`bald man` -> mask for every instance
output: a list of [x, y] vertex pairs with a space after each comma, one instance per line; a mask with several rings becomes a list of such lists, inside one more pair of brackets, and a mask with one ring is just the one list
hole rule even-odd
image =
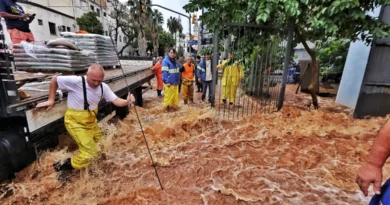
[[67, 104], [68, 109], [65, 114], [64, 120], [66, 129], [78, 145], [79, 147], [79, 152], [76, 156], [67, 159], [63, 162], [58, 162], [54, 163], [54, 169], [58, 172], [60, 172], [83, 168], [89, 165], [98, 155], [97, 144], [101, 141], [102, 135], [97, 123], [96, 116], [98, 112], [98, 104], [103, 99], [108, 102], [110, 102], [119, 107], [123, 107], [133, 103], [135, 101], [133, 96], [129, 93], [126, 100], [117, 97], [107, 84], [103, 82], [104, 78], [104, 70], [99, 64], [92, 64], [89, 68], [85, 76], [63, 76], [53, 77], [50, 84], [48, 101], [38, 104], [37, 107], [46, 107], [49, 111], [54, 105], [56, 92], [58, 88], [64, 91], [68, 91]]

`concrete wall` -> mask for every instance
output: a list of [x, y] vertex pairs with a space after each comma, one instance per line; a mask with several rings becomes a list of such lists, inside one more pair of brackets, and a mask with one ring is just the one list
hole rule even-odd
[[[109, 30], [115, 25], [114, 19], [110, 17], [113, 9], [111, 3], [101, 0], [103, 8], [99, 6], [99, 5], [88, 0], [31, 0], [31, 2], [39, 4], [43, 6], [60, 12], [69, 15], [69, 16], [62, 15], [48, 10], [47, 9], [28, 4], [20, 3], [26, 13], [35, 13], [36, 15], [35, 20], [30, 24], [30, 28], [34, 35], [36, 41], [42, 41], [59, 38], [62, 31], [59, 27], [65, 26], [65, 31], [68, 31], [69, 28], [72, 33], [78, 31], [79, 29], [75, 20], [77, 17], [81, 17], [85, 13], [91, 11], [90, 5], [94, 5], [94, 11], [100, 10], [100, 15], [99, 20], [103, 23], [104, 35], [109, 34]], [[124, 40], [124, 35], [119, 28], [119, 35], [122, 41], [118, 41], [117, 47], [119, 51], [126, 43]], [[49, 22], [54, 23], [56, 28], [56, 34], [50, 34]], [[5, 32], [7, 45], [10, 47], [12, 46], [8, 33]], [[130, 45], [122, 54], [127, 56], [132, 49]], [[1, 22], [6, 29], [5, 25], [4, 18]], [[41, 19], [42, 25], [39, 24]], [[103, 16], [105, 12], [107, 16]]]
[[33, 2], [41, 5], [61, 12], [71, 16], [74, 16], [74, 13], [72, 0], [30, 0], [30, 2]]
[[[341, 81], [336, 99], [336, 103], [341, 104], [353, 109], [355, 108], [358, 99], [362, 84], [364, 75], [365, 73], [370, 51], [372, 46], [367, 46], [361, 41], [357, 41], [352, 43], [351, 42], [349, 49]], [[380, 12], [380, 8], [378, 8], [373, 11], [375, 12], [370, 13], [371, 16], [378, 17]]]
[[311, 58], [309, 54], [307, 53], [305, 49], [293, 49], [295, 50], [294, 55], [297, 58], [293, 59], [296, 61], [294, 62], [298, 62], [302, 60], [311, 60]]
[[[34, 35], [36, 41], [42, 41], [59, 38], [61, 31], [58, 26], [63, 27], [61, 26], [65, 26], [65, 29], [70, 29], [71, 33], [75, 31], [75, 26], [74, 28], [75, 23], [73, 18], [71, 18], [49, 11], [45, 9], [30, 5], [21, 3], [20, 5], [22, 6], [26, 13], [35, 13], [36, 15], [34, 21], [30, 24], [30, 28]], [[55, 28], [56, 34], [51, 34], [49, 27], [49, 22], [55, 24]], [[6, 42], [9, 47], [12, 47], [12, 44], [10, 40], [8, 32], [5, 32]], [[4, 19], [2, 19], [1, 22], [4, 28], [6, 28]], [[41, 21], [41, 25], [38, 23]]]
[[[311, 57], [310, 56], [306, 51], [302, 44], [298, 44], [294, 49], [294, 56], [296, 56], [295, 61], [296, 62], [300, 61], [301, 60], [311, 60]], [[309, 47], [312, 48], [316, 47], [314, 46], [316, 45], [310, 42], [307, 42]]]
[[[115, 21], [111, 16], [112, 12], [114, 11], [113, 6], [111, 2], [107, 2], [104, 0], [102, 0], [102, 8], [100, 5], [100, 0], [95, 3], [93, 1], [87, 0], [73, 0], [74, 5], [75, 15], [76, 18], [80, 17], [85, 13], [92, 11], [91, 5], [92, 7], [93, 5], [94, 12], [98, 12], [97, 8], [98, 10], [99, 8], [100, 17], [97, 18], [102, 22], [103, 25], [104, 35], [108, 36], [110, 32], [114, 27], [115, 29]], [[117, 47], [118, 51], [127, 43], [122, 40], [125, 35], [124, 35], [120, 28], [118, 33], [118, 38]], [[123, 55], [129, 55], [130, 51], [134, 50], [129, 46], [124, 50]], [[115, 38], [114, 31], [112, 31], [112, 37]], [[119, 38], [119, 37], [121, 37], [121, 42]], [[77, 30], [79, 29], [77, 25]]]

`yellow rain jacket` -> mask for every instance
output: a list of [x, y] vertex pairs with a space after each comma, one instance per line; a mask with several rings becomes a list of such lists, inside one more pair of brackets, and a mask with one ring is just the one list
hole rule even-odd
[[236, 62], [235, 63], [231, 65], [227, 65], [227, 64], [229, 60], [225, 60], [219, 65], [217, 67], [218, 70], [224, 70], [224, 72], [222, 78], [222, 85], [229, 85], [227, 84], [239, 86], [240, 78], [244, 78], [242, 65]]
[[222, 78], [222, 94], [221, 99], [225, 100], [229, 98], [230, 103], [234, 103], [235, 101], [236, 94], [237, 88], [240, 82], [240, 79], [243, 78], [243, 70], [242, 65], [236, 62], [231, 65], [227, 65], [228, 61], [230, 60], [225, 60], [219, 65], [217, 67], [218, 70], [224, 70], [224, 72]]

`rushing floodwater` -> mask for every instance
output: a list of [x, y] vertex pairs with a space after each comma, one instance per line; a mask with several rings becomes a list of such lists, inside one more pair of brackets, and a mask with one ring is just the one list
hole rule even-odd
[[[180, 110], [170, 113], [161, 113], [161, 98], [154, 97], [155, 91], [146, 93], [146, 107], [138, 109], [151, 150], [155, 159], [164, 190], [160, 190], [134, 111], [123, 121], [102, 125], [104, 136], [104, 156], [86, 170], [75, 173], [68, 184], [60, 184], [52, 167], [52, 162], [74, 155], [75, 146], [70, 138], [64, 134], [59, 150], [42, 154], [41, 164], [35, 163], [16, 175], [17, 179], [9, 187], [13, 188], [14, 194], [6, 198], [0, 197], [0, 204], [109, 204], [113, 205], [130, 204], [314, 204], [367, 204], [369, 197], [365, 198], [358, 190], [355, 180], [357, 170], [367, 154], [377, 131], [384, 122], [384, 118], [376, 118], [365, 120], [357, 120], [352, 118], [349, 111], [325, 100], [321, 101], [323, 107], [318, 111], [308, 111], [304, 103], [309, 99], [302, 94], [285, 103], [284, 109], [280, 112], [249, 117], [236, 121], [229, 121], [215, 118], [215, 114], [205, 103], [186, 107], [183, 104]], [[389, 177], [389, 172], [385, 169], [384, 178]]]

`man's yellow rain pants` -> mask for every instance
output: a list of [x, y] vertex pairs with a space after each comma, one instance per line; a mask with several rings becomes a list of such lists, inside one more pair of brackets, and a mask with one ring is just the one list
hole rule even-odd
[[164, 100], [163, 105], [164, 109], [168, 107], [168, 106], [174, 108], [178, 107], [179, 101], [178, 85], [174, 85], [168, 86], [165, 84], [164, 85]]
[[194, 88], [193, 83], [194, 85], [194, 80], [192, 80], [184, 78], [183, 80], [182, 87], [182, 94], [183, 100], [188, 100], [189, 98], [192, 102], [194, 93]]
[[85, 167], [89, 165], [98, 155], [97, 143], [101, 142], [102, 136], [101, 131], [97, 123], [96, 115], [98, 111], [97, 109], [88, 111], [89, 110], [73, 110], [68, 108], [65, 114], [64, 120], [65, 122], [65, 126], [68, 132], [76, 142], [79, 148], [79, 152], [76, 156], [72, 157], [71, 162], [72, 167], [76, 169], [80, 169]]

